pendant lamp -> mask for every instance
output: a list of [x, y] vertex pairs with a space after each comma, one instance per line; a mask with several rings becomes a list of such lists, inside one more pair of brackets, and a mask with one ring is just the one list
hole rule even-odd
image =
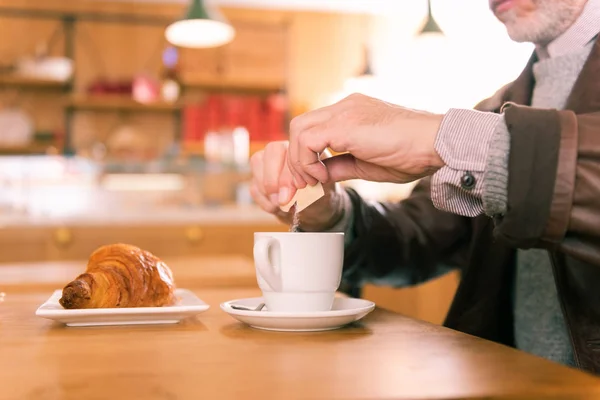
[[368, 95], [373, 95], [377, 81], [372, 69], [370, 51], [368, 46], [364, 46], [363, 65], [358, 74], [345, 81], [344, 86], [344, 92], [349, 93], [360, 93]]
[[165, 34], [167, 41], [176, 46], [191, 48], [202, 48], [217, 47], [229, 43], [235, 37], [235, 31], [222, 14], [215, 8], [209, 6], [202, 0], [190, 0], [192, 1], [183, 18], [173, 23], [167, 27]]
[[431, 0], [427, 1], [428, 10], [427, 19], [425, 24], [418, 35], [432, 34], [445, 35], [435, 20], [432, 14], [431, 4]]
[[371, 59], [370, 50], [368, 46], [369, 45], [365, 45], [363, 52], [364, 58], [364, 64], [360, 76], [372, 76], [373, 74], [371, 64]]

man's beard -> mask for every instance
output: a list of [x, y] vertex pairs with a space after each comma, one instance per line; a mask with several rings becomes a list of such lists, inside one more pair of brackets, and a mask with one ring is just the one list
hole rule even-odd
[[579, 16], [587, 0], [534, 0], [537, 6], [536, 10], [526, 15], [522, 16], [518, 15], [518, 10], [514, 7], [501, 14], [501, 19], [504, 24], [511, 39], [517, 42], [531, 42], [541, 46], [545, 46], [551, 42], [567, 30], [575, 21]]

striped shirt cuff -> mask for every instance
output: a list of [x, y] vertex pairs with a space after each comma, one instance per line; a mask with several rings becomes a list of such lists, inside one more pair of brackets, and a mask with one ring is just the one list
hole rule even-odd
[[446, 165], [432, 176], [431, 198], [436, 208], [449, 212], [469, 217], [474, 217], [483, 213], [484, 209], [482, 197], [484, 189], [483, 175], [486, 169], [486, 163], [491, 142], [498, 127], [503, 121], [503, 116], [499, 114], [463, 109], [451, 109], [443, 118], [435, 143], [435, 148]]

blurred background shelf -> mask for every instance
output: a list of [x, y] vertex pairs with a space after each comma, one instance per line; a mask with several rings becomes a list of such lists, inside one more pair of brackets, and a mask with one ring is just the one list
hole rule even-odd
[[0, 88], [7, 87], [50, 90], [68, 90], [70, 86], [70, 82], [67, 82], [49, 79], [38, 78], [6, 74], [0, 74]]
[[58, 149], [50, 144], [46, 143], [33, 143], [26, 146], [0, 146], [0, 156], [25, 155], [33, 155], [52, 154], [56, 154], [58, 151]]
[[185, 89], [195, 89], [211, 91], [217, 91], [224, 92], [261, 94], [276, 93], [282, 91], [286, 85], [283, 82], [267, 81], [224, 79], [191, 79], [182, 81], [182, 87]]
[[[184, 142], [182, 146], [181, 150], [184, 155], [203, 156], [205, 155], [205, 141], [197, 141], [195, 142]], [[250, 143], [249, 150], [250, 155], [251, 155], [265, 148], [268, 141], [257, 140]]]
[[160, 101], [148, 103], [141, 103], [128, 96], [110, 95], [94, 95], [90, 96], [86, 95], [78, 95], [70, 98], [67, 104], [71, 109], [94, 111], [137, 111], [160, 112], [172, 112], [179, 111], [182, 107], [182, 103], [169, 103]]

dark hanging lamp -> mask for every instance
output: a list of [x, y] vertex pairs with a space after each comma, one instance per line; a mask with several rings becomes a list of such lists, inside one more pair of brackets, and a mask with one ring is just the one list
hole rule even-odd
[[371, 56], [369, 47], [365, 44], [364, 51], [364, 55], [363, 64], [357, 74], [345, 81], [344, 88], [345, 91], [353, 93], [361, 93], [366, 94], [373, 90], [375, 83], [375, 76], [373, 72], [371, 61]]
[[359, 76], [371, 76], [373, 75], [371, 63], [371, 58], [369, 46], [365, 45], [364, 50], [364, 63], [363, 68]]
[[235, 35], [235, 31], [218, 9], [209, 6], [202, 0], [191, 0], [191, 3], [182, 18], [168, 26], [165, 33], [166, 39], [172, 44], [179, 47], [198, 48], [217, 47], [232, 41]]
[[445, 35], [441, 29], [435, 20], [432, 14], [431, 4], [431, 0], [427, 0], [428, 11], [426, 23], [420, 31], [419, 35], [428, 34], [434, 34]]

